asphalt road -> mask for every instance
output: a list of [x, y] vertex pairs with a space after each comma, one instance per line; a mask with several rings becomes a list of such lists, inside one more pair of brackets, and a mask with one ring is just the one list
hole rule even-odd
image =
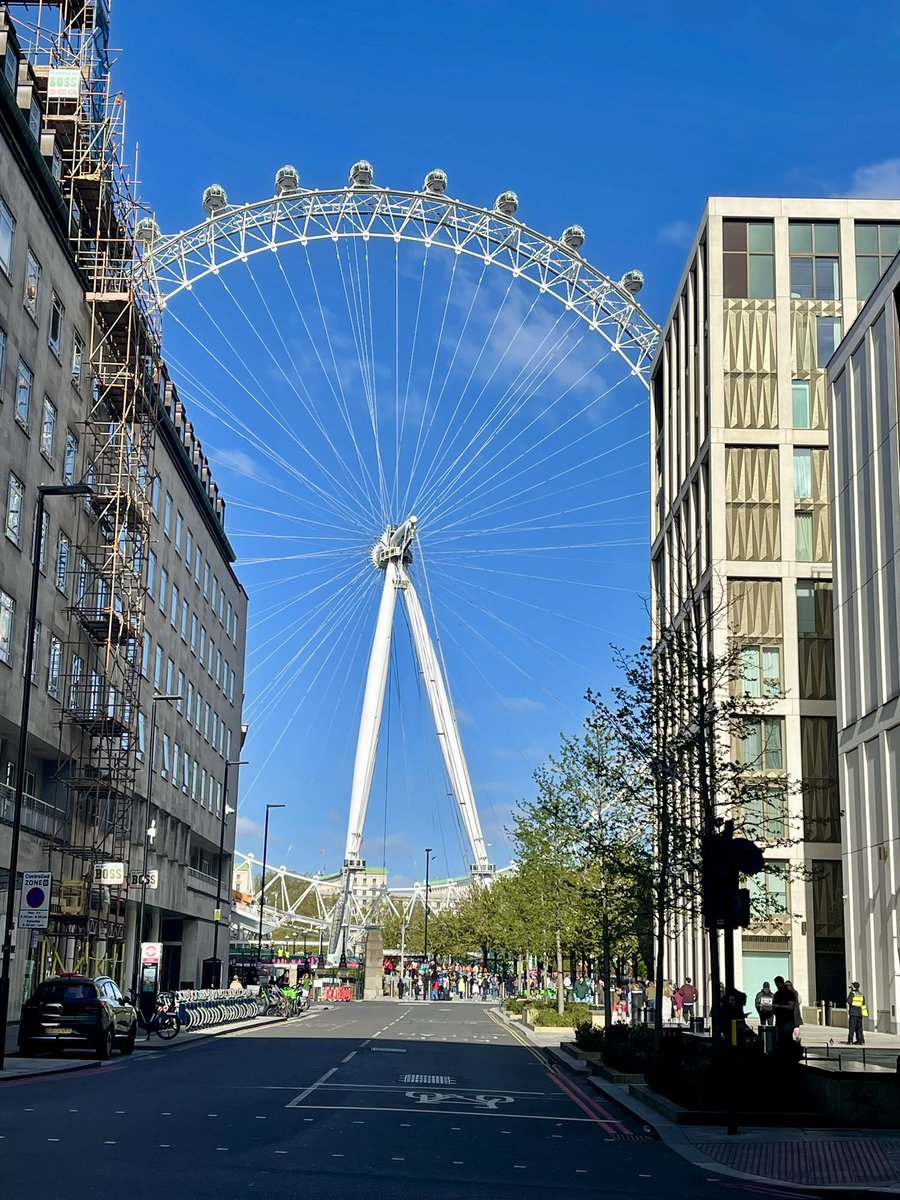
[[148, 1044], [153, 1048], [82, 1071], [0, 1085], [0, 1177], [4, 1197], [57, 1196], [78, 1200], [110, 1195], [137, 1200], [222, 1200], [257, 1194], [303, 1200], [425, 1200], [437, 1191], [471, 1200], [578, 1200], [630, 1195], [645, 1200], [686, 1196], [696, 1199], [790, 1194], [737, 1181], [691, 1166], [620, 1112], [607, 1108], [568, 1074], [555, 1071], [479, 1004], [454, 1003], [368, 1003], [331, 1007], [306, 1019], [192, 1043]]

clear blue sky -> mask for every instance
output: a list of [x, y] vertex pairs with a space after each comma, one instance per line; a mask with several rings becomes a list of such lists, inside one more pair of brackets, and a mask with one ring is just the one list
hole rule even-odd
[[[896, 126], [900, 12], [895, 4], [710, 4], [621, 6], [592, 3], [358, 3], [260, 6], [202, 0], [147, 8], [118, 1], [114, 7], [115, 79], [127, 94], [129, 138], [139, 142], [142, 192], [166, 232], [194, 225], [205, 185], [222, 182], [234, 203], [268, 196], [277, 167], [293, 162], [305, 187], [341, 186], [356, 158], [372, 160], [378, 184], [413, 188], [436, 165], [449, 172], [449, 195], [488, 206], [504, 188], [519, 192], [521, 220], [554, 236], [574, 221], [587, 228], [586, 257], [615, 278], [636, 265], [648, 276], [641, 303], [661, 322], [707, 194], [900, 195]], [[341, 372], [332, 379], [314, 363], [325, 329], [316, 322], [307, 260], [300, 252], [229, 274], [230, 296], [217, 280], [172, 307], [165, 346], [230, 505], [229, 520], [252, 607], [247, 708], [252, 726], [243, 778], [238, 847], [259, 853], [259, 815], [267, 799], [289, 805], [275, 817], [270, 858], [302, 870], [339, 867], [362, 675], [374, 618], [374, 571], [339, 594], [377, 532], [375, 516], [332, 536], [347, 552], [331, 572], [317, 559], [284, 562], [286, 554], [311, 553], [329, 510], [288, 468], [314, 476], [301, 445], [317, 446], [293, 381], [322, 413], [344, 464], [351, 453], [331, 406], [335, 383], [364, 392], [334, 256], [313, 262]], [[554, 465], [571, 468], [569, 492], [534, 489], [514, 513], [521, 529], [499, 532], [476, 505], [434, 521], [431, 547], [422, 533], [436, 617], [489, 842], [499, 864], [509, 857], [503, 831], [511, 805], [529, 791], [530, 773], [583, 716], [582, 692], [610, 684], [609, 641], [636, 646], [645, 629], [647, 494], [646, 413], [619, 369], [571, 330], [557, 366], [535, 382], [522, 422], [497, 444], [508, 520], [512, 520], [514, 461], [544, 426]], [[452, 268], [430, 260], [415, 348], [412, 317], [423, 272], [422, 254], [404, 257], [401, 357], [391, 351], [394, 265], [374, 262], [371, 273], [380, 396], [393, 395], [400, 360], [411, 425], [427, 410], [428, 368], [433, 361], [448, 385], [437, 427], [453, 432], [455, 394], [490, 403], [513, 383], [560, 315], [543, 305], [529, 317], [530, 297], [501, 298], [506, 284], [460, 269], [439, 331]], [[422, 877], [425, 844], [436, 847], [438, 873], [458, 873], [463, 858], [403, 627], [400, 623], [364, 853], [399, 879]], [[502, 313], [483, 358], [463, 317], [476, 292], [480, 327]], [[522, 486], [540, 482], [549, 469], [531, 449]], [[568, 418], [580, 440], [570, 449], [553, 427]], [[447, 539], [446, 523], [461, 518], [467, 541]], [[271, 299], [273, 318], [260, 316], [259, 292]], [[275, 411], [285, 415], [293, 440], [279, 433]], [[288, 286], [310, 324], [306, 334]], [[461, 354], [450, 370], [450, 338]]]

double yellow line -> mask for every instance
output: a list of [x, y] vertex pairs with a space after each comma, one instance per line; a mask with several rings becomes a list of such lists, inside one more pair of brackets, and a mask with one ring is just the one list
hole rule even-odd
[[543, 1055], [512, 1022], [508, 1023], [504, 1021], [491, 1010], [488, 1014], [491, 1020], [505, 1030], [521, 1045], [526, 1049], [546, 1068], [547, 1062]]

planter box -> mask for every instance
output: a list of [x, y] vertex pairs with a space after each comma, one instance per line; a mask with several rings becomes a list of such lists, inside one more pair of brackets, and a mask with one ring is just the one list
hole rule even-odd
[[566, 1035], [572, 1036], [572, 1026], [552, 1026], [535, 1024], [530, 1020], [523, 1020], [526, 1027], [534, 1031], [562, 1037]]

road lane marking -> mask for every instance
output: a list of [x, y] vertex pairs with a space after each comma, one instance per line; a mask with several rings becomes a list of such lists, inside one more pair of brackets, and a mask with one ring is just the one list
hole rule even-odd
[[351, 1052], [345, 1057], [341, 1060], [342, 1064], [346, 1064], [348, 1062], [356, 1055], [357, 1051], [355, 1050]]
[[304, 1099], [311, 1094], [337, 1071], [338, 1067], [334, 1067], [321, 1076], [322, 1077], [303, 1091], [290, 1102], [285, 1107], [298, 1107]]
[[[376, 1113], [398, 1112], [409, 1116], [412, 1112], [417, 1115], [479, 1117], [508, 1120], [515, 1119], [529, 1121], [558, 1121], [557, 1117], [544, 1115], [514, 1114], [483, 1109], [474, 1110], [451, 1110], [422, 1107], [407, 1108], [357, 1105], [333, 1105], [311, 1104], [302, 1106], [309, 1110], [344, 1111], [366, 1111]], [[596, 1123], [597, 1118], [593, 1117], [565, 1117], [561, 1119], [568, 1123]], [[294, 1102], [285, 1107], [298, 1107]]]

